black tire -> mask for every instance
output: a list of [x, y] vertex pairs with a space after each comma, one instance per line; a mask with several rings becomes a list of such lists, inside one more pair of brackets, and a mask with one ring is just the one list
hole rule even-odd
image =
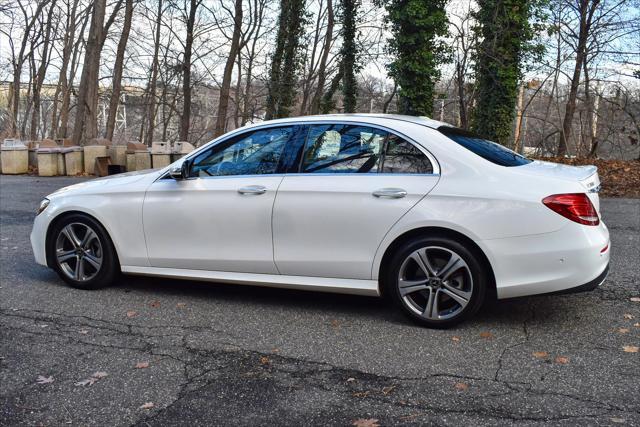
[[[88, 290], [93, 290], [109, 286], [116, 279], [120, 272], [119, 262], [112, 242], [103, 226], [93, 218], [82, 214], [70, 214], [55, 223], [47, 243], [47, 253], [52, 267], [64, 281], [73, 287]], [[68, 271], [74, 269], [74, 262], [78, 262], [79, 258], [70, 258], [69, 262], [61, 263], [58, 257], [57, 247], [59, 238], [64, 241], [65, 237], [60, 237], [64, 229], [70, 225], [75, 229], [86, 227], [94, 232], [96, 236], [91, 245], [100, 249], [100, 256], [101, 262], [99, 268], [89, 266], [87, 275], [92, 275], [82, 280], [77, 280], [70, 276]], [[72, 245], [71, 240], [67, 238], [67, 244]], [[73, 250], [73, 246], [69, 246], [69, 252]], [[95, 240], [96, 238], [99, 242], [99, 247]], [[85, 236], [77, 236], [81, 239]]]
[[[401, 310], [413, 321], [423, 326], [434, 328], [449, 328], [473, 316], [483, 304], [489, 283], [487, 268], [474, 250], [451, 238], [435, 236], [415, 238], [402, 245], [393, 256], [383, 278], [384, 291]], [[446, 280], [448, 286], [443, 285], [443, 281], [431, 283], [427, 277], [422, 278], [418, 263], [414, 261], [417, 251], [421, 253], [426, 253], [435, 258], [430, 264], [440, 263], [440, 269], [433, 267], [434, 272], [442, 271], [447, 262], [446, 257], [449, 253], [457, 255], [464, 261], [457, 274], [452, 274], [450, 278]], [[443, 306], [450, 306], [445, 312], [445, 316], [453, 316], [448, 318], [425, 318], [432, 291], [438, 301], [444, 300]], [[465, 306], [450, 297], [452, 284], [457, 287], [466, 295], [470, 295]], [[412, 267], [415, 272], [415, 277], [400, 284], [401, 269], [403, 274]], [[425, 310], [421, 315], [416, 312], [422, 310], [420, 305], [416, 300], [424, 300]], [[405, 294], [404, 298], [401, 293], [401, 285], [406, 289], [418, 289]], [[422, 289], [420, 284], [424, 280], [428, 289]], [[437, 303], [433, 312], [439, 312]], [[429, 275], [435, 279], [437, 275]], [[440, 288], [441, 292], [434, 292]], [[454, 259], [452, 254], [450, 260]], [[413, 262], [417, 265], [412, 266]]]

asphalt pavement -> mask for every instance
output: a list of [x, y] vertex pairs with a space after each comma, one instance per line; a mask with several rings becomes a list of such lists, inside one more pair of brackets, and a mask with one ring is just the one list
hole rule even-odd
[[125, 277], [115, 286], [97, 291], [81, 291], [66, 286], [53, 271], [35, 264], [28, 241], [35, 209], [40, 199], [57, 188], [80, 181], [76, 178], [1, 177], [0, 182], [0, 425], [134, 425], [145, 426], [168, 425], [500, 425], [640, 425], [640, 354], [632, 351], [640, 345], [640, 269], [640, 199], [603, 199], [602, 212], [612, 236], [611, 272], [602, 287], [590, 293], [523, 298], [488, 304], [475, 318], [452, 330], [429, 330], [412, 324], [382, 299], [160, 279]]

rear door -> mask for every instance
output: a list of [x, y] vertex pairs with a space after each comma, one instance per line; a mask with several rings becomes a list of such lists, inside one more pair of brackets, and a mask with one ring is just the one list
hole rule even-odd
[[310, 125], [300, 158], [299, 173], [287, 174], [280, 185], [275, 201], [273, 218], [274, 258], [279, 274], [360, 279], [370, 279], [373, 259], [379, 244], [390, 228], [410, 209], [432, 189], [440, 177], [434, 173], [433, 163], [416, 145], [384, 129], [364, 125], [342, 124]]

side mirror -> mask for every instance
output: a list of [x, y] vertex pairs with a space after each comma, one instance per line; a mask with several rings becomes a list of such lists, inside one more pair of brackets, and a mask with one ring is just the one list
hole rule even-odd
[[181, 165], [177, 165], [169, 169], [169, 174], [173, 179], [178, 180], [183, 180], [188, 178], [189, 176], [190, 164], [190, 160], [184, 160]]

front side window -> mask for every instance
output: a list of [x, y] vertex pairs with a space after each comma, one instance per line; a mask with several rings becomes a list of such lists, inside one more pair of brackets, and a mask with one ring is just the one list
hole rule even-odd
[[224, 176], [237, 175], [256, 175], [276, 173], [280, 159], [286, 144], [293, 134], [293, 127], [285, 127], [264, 129], [242, 134], [227, 141], [215, 146], [195, 157], [190, 174], [193, 177]]
[[311, 126], [308, 134], [306, 148], [303, 159], [302, 173], [374, 173], [378, 172], [384, 142], [387, 136], [387, 132], [363, 126], [335, 124], [331, 125], [317, 125]]
[[518, 166], [530, 163], [531, 160], [497, 143], [481, 138], [462, 130], [451, 127], [447, 127], [443, 126], [438, 128], [440, 132], [458, 144], [471, 151], [477, 155], [495, 164], [503, 166]]

